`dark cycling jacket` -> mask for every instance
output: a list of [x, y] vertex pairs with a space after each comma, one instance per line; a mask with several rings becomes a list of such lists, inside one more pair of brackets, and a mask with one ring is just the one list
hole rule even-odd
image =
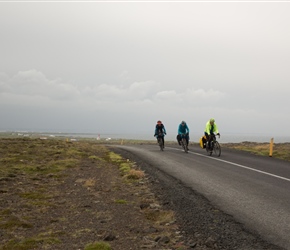
[[163, 124], [160, 125], [162, 126], [158, 126], [158, 123], [155, 128], [155, 135], [158, 135], [160, 131], [162, 134], [166, 134], [166, 130]]

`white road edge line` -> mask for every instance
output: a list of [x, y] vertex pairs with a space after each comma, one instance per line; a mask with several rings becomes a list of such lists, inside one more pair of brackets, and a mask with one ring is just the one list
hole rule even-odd
[[[280, 176], [266, 172], [259, 170], [251, 168], [246, 166], [231, 162], [216, 158], [214, 158], [210, 156], [205, 155], [189, 151], [187, 152], [193, 154], [208, 158], [214, 160], [226, 163], [232, 165], [242, 168], [250, 170], [256, 172], [271, 176], [277, 178], [290, 182], [290, 179]], [[179, 150], [181, 149], [171, 148], [169, 149]], [[183, 151], [182, 149], [181, 151]]]

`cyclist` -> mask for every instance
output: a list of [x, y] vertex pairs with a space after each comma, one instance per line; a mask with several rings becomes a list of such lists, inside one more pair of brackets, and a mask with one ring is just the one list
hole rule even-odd
[[183, 121], [179, 124], [178, 131], [177, 140], [179, 144], [180, 146], [181, 144], [180, 142], [182, 138], [181, 136], [182, 134], [186, 134], [186, 142], [188, 147], [189, 139], [189, 129], [185, 121]]
[[211, 141], [212, 137], [209, 135], [214, 135], [214, 133], [217, 133], [218, 136], [220, 136], [220, 134], [218, 130], [217, 124], [215, 123], [215, 119], [213, 118], [211, 118], [206, 124], [205, 128], [204, 133], [205, 134], [208, 145], [210, 145], [209, 142]]
[[154, 137], [156, 137], [158, 143], [158, 138], [160, 132], [162, 140], [163, 144], [163, 148], [164, 146], [164, 135], [166, 135], [166, 131], [165, 127], [161, 121], [159, 120], [158, 119], [156, 126], [155, 125], [155, 130]]

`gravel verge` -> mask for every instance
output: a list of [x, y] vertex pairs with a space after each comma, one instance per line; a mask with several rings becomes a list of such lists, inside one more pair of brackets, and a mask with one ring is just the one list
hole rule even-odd
[[266, 241], [260, 236], [254, 232], [249, 231], [243, 224], [236, 222], [232, 216], [225, 213], [212, 205], [210, 201], [200, 194], [185, 186], [178, 180], [157, 169], [157, 168], [147, 163], [145, 158], [121, 148], [116, 148], [112, 147], [111, 150], [136, 163], [147, 175], [147, 177], [150, 181], [150, 187], [164, 208], [173, 210], [176, 214], [176, 218], [186, 242], [188, 249], [237, 249], [241, 250], [264, 249], [279, 250], [284, 249]]

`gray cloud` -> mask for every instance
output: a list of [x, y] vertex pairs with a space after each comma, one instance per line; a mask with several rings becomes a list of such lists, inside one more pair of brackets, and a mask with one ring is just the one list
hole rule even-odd
[[187, 120], [195, 134], [202, 132], [206, 121], [211, 115], [215, 117], [224, 133], [248, 133], [285, 134], [280, 125], [290, 121], [287, 117], [290, 73], [290, 33], [288, 32], [290, 19], [287, 3], [214, 2], [210, 3], [128, 3], [80, 3], [22, 3], [0, 3], [0, 27], [1, 31], [0, 50], [0, 114], [2, 118], [0, 129], [12, 129], [17, 127], [43, 129], [69, 129], [77, 131], [99, 131], [132, 132], [130, 126], [138, 121], [138, 126], [133, 129], [141, 133], [147, 133], [158, 119], [163, 119], [171, 133], [176, 133], [176, 127], [181, 120]]

